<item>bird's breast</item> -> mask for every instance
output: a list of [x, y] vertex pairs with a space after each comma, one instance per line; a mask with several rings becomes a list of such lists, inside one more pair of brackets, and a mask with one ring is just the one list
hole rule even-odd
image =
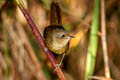
[[69, 47], [69, 43], [65, 44], [63, 44], [56, 42], [53, 41], [52, 43], [52, 47], [51, 51], [57, 54], [61, 54], [66, 52], [67, 51]]
[[53, 49], [59, 50], [57, 49], [61, 49], [67, 44], [63, 44], [59, 42], [53, 41], [52, 46], [53, 44]]

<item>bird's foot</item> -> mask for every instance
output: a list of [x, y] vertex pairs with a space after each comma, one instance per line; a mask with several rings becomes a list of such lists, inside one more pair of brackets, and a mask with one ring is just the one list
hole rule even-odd
[[57, 63], [55, 70], [53, 71], [56, 71], [59, 67], [60, 69], [61, 64], [62, 63], [58, 64]]
[[53, 71], [55, 71], [59, 68], [60, 68], [61, 65], [63, 61], [65, 54], [65, 52], [62, 56], [62, 58], [59, 64], [57, 64], [55, 70]]

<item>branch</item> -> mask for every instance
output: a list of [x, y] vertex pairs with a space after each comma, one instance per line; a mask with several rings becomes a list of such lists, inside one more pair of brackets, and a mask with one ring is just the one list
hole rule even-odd
[[102, 37], [101, 35], [102, 42], [103, 54], [105, 67], [105, 75], [107, 79], [111, 79], [109, 66], [108, 57], [107, 45], [106, 36], [106, 27], [105, 14], [105, 4], [104, 0], [101, 0], [101, 27]]
[[44, 43], [44, 41], [39, 31], [34, 23], [31, 18], [29, 14], [25, 8], [24, 9], [23, 3], [20, 3], [23, 1], [19, 0], [21, 1], [18, 0], [15, 0], [20, 9], [24, 15], [29, 25], [32, 30], [40, 45], [42, 49], [46, 54], [48, 57], [48, 58], [50, 61], [54, 69], [57, 69], [55, 70], [57, 75], [58, 75], [61, 80], [64, 80], [64, 76], [60, 68], [57, 67], [57, 63], [53, 55], [47, 48]]

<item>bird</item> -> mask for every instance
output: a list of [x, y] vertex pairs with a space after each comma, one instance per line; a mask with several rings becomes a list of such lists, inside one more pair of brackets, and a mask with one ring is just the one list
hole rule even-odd
[[63, 56], [59, 65], [61, 65], [63, 59], [65, 54], [68, 50], [69, 49], [70, 41], [70, 40], [75, 37], [72, 35], [67, 31], [66, 31], [62, 25], [61, 10], [59, 6], [58, 2], [54, 1], [52, 1], [50, 9], [50, 26], [49, 26], [45, 28], [43, 33], [44, 39], [45, 44], [48, 49], [53, 53], [58, 54], [63, 54]]

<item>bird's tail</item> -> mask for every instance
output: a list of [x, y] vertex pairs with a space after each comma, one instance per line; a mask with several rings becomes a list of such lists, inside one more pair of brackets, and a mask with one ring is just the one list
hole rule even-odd
[[58, 25], [62, 24], [61, 15], [61, 10], [57, 1], [58, 0], [52, 0], [50, 11], [50, 24], [53, 25]]

